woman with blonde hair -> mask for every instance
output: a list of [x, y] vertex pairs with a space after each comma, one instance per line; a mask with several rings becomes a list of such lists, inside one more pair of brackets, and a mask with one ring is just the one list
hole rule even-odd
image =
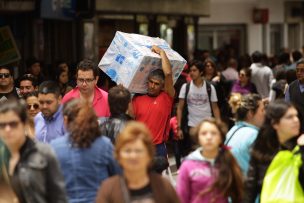
[[97, 203], [118, 203], [125, 202], [129, 203], [134, 202], [176, 203], [180, 202], [175, 191], [169, 182], [156, 173], [150, 172], [150, 168], [152, 164], [152, 160], [154, 156], [155, 150], [152, 141], [151, 134], [147, 128], [143, 123], [132, 121], [127, 124], [116, 140], [115, 156], [123, 170], [123, 175], [118, 175], [110, 178], [103, 182], [97, 196]]

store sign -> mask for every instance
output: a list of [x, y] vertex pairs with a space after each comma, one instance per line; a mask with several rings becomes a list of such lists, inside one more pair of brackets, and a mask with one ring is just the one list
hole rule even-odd
[[19, 51], [17, 47], [13, 36], [9, 27], [7, 26], [3, 27], [0, 27], [0, 65], [5, 65], [14, 62], [19, 61], [21, 58]]
[[126, 13], [139, 13], [154, 14], [177, 15], [200, 16], [210, 16], [210, 0], [123, 0], [125, 1], [119, 0], [97, 0], [96, 3], [96, 10], [102, 12], [121, 13], [119, 14]]

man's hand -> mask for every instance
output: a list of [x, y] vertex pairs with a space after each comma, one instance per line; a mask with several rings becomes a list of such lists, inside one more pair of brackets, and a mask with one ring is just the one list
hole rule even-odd
[[165, 51], [159, 47], [155, 45], [153, 45], [151, 49], [154, 53], [156, 53], [160, 55], [162, 51], [163, 52]]
[[181, 129], [178, 129], [177, 133], [177, 137], [180, 141], [181, 140], [184, 138], [183, 133]]

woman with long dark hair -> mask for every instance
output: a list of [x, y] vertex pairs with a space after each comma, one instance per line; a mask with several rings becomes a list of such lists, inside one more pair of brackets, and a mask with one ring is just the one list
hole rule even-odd
[[183, 203], [227, 203], [229, 197], [235, 203], [241, 202], [243, 194], [243, 187], [242, 174], [239, 166], [229, 150], [223, 144], [225, 140], [226, 128], [224, 124], [212, 119], [204, 119], [196, 128], [195, 137], [201, 147], [190, 154], [182, 164], [179, 170], [179, 174], [177, 184], [177, 191]]
[[92, 107], [88, 103], [84, 103], [79, 100], [75, 99], [64, 104], [63, 113], [65, 126], [68, 132], [66, 135], [51, 142], [51, 144], [55, 151], [59, 160], [62, 171], [64, 175], [65, 183], [69, 201], [75, 203], [90, 203], [95, 201], [96, 193], [101, 182], [111, 176], [119, 172], [118, 166], [115, 161], [113, 155], [113, 147], [110, 140], [106, 137], [101, 135], [97, 117]]
[[[266, 111], [265, 120], [253, 145], [251, 156], [250, 164], [247, 179], [245, 183], [245, 192], [246, 190], [245, 201], [247, 203], [254, 203], [259, 196], [261, 192], [263, 180], [267, 169], [276, 154], [281, 150], [292, 150], [297, 144], [301, 146], [300, 148], [300, 152], [302, 155], [302, 160], [303, 162], [304, 148], [303, 135], [297, 142], [296, 138], [299, 134], [300, 124], [297, 111], [294, 106], [282, 100], [278, 100], [275, 102], [271, 103], [267, 106]], [[300, 174], [299, 179], [301, 183], [303, 188], [304, 184], [303, 177], [304, 168], [302, 163], [300, 170]]]
[[26, 110], [25, 103], [22, 101], [7, 100], [7, 101], [0, 103], [0, 137], [10, 153], [6, 157], [8, 160], [6, 168], [6, 177], [5, 179], [13, 189], [20, 203], [63, 203], [67, 202], [64, 187], [64, 183], [57, 160], [54, 153], [49, 146], [44, 144], [33, 141], [25, 132], [28, 120], [28, 116]]

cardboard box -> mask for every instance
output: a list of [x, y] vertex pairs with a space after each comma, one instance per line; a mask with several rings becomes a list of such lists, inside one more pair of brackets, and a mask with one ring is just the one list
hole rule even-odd
[[157, 45], [165, 51], [172, 67], [173, 78], [174, 82], [176, 81], [186, 64], [185, 59], [181, 57], [178, 53], [171, 49], [169, 45], [165, 40], [136, 34], [130, 34], [117, 31], [113, 40], [99, 64], [99, 68], [103, 71], [115, 82], [122, 85], [127, 88], [133, 93], [146, 93], [147, 89], [147, 77], [152, 70], [161, 69], [161, 59], [159, 55], [151, 51], [152, 45]]

